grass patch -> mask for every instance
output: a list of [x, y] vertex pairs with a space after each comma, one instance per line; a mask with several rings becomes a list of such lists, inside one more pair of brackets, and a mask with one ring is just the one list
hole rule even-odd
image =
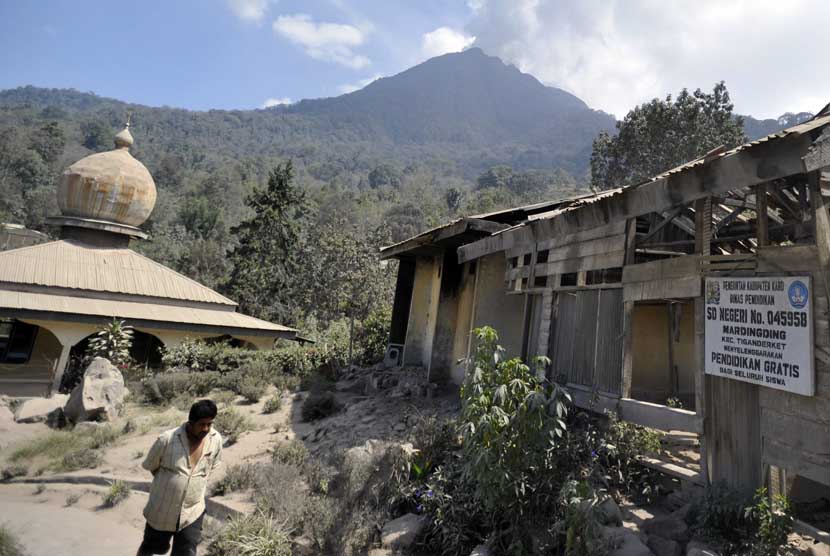
[[65, 507], [70, 507], [75, 505], [81, 498], [82, 494], [78, 493], [71, 493], [66, 496], [65, 501]]
[[218, 406], [228, 406], [233, 405], [238, 395], [234, 392], [229, 390], [221, 390], [223, 391], [214, 392], [210, 394], [209, 398], [215, 402]]
[[255, 429], [254, 423], [248, 416], [241, 413], [233, 407], [229, 407], [219, 411], [214, 423], [214, 427], [222, 434], [229, 445], [237, 442], [240, 436], [244, 433]]
[[257, 403], [265, 394], [268, 387], [268, 383], [262, 379], [255, 376], [246, 375], [241, 378], [237, 385], [237, 392], [244, 398], [247, 403]]
[[282, 407], [282, 402], [281, 398], [279, 394], [275, 394], [264, 403], [262, 412], [266, 414], [271, 414], [279, 411]]
[[18, 542], [16, 538], [5, 525], [0, 524], [0, 556], [26, 556], [21, 546]]
[[38, 458], [47, 460], [46, 467], [55, 471], [69, 471], [84, 468], [93, 468], [101, 463], [103, 456], [100, 451], [116, 442], [120, 436], [120, 432], [114, 427], [110, 425], [103, 425], [93, 428], [85, 428], [80, 430], [64, 431], [52, 431], [32, 439], [15, 448], [9, 457], [9, 461], [13, 463], [30, 463]]
[[224, 477], [213, 486], [213, 495], [221, 496], [231, 492], [253, 488], [256, 484], [256, 473], [257, 469], [255, 465], [248, 463], [238, 464], [229, 466]]
[[261, 511], [253, 515], [237, 517], [231, 519], [209, 546], [207, 553], [211, 556], [290, 556], [292, 552], [292, 546], [288, 532], [281, 523]]
[[286, 442], [281, 442], [275, 445], [272, 452], [272, 461], [282, 463], [292, 464], [301, 467], [305, 464], [309, 457], [309, 453], [303, 442], [297, 439], [293, 439]]
[[102, 495], [103, 499], [103, 505], [109, 508], [114, 507], [128, 498], [129, 498], [131, 492], [129, 487], [126, 482], [119, 480], [114, 480], [111, 484], [107, 492]]

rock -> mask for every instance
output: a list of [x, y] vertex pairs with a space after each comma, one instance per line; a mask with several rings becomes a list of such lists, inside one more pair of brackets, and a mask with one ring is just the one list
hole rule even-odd
[[106, 359], [96, 356], [87, 368], [80, 383], [74, 388], [64, 409], [67, 419], [75, 423], [93, 420], [110, 421], [120, 413], [126, 391], [122, 374]]
[[398, 548], [407, 548], [413, 544], [417, 536], [426, 524], [426, 520], [422, 517], [409, 513], [385, 524], [382, 530], [381, 537], [381, 543], [383, 547], [395, 549]]
[[686, 556], [720, 556], [718, 552], [706, 545], [702, 543], [696, 541], [692, 541], [687, 544], [686, 550]]
[[46, 423], [50, 428], [57, 429], [61, 429], [67, 426], [67, 421], [62, 407], [57, 407], [48, 414], [46, 418]]
[[691, 503], [688, 503], [683, 506], [672, 512], [671, 515], [688, 523], [692, 505]]
[[647, 546], [656, 556], [681, 556], [681, 546], [675, 541], [664, 539], [658, 536], [652, 536], [648, 538]]
[[491, 556], [492, 554], [490, 550], [487, 546], [482, 544], [475, 547], [469, 556]]
[[34, 398], [25, 401], [18, 406], [15, 415], [15, 421], [19, 423], [33, 423], [46, 421], [48, 415], [55, 409], [63, 406], [67, 403], [68, 395], [56, 394], [50, 398]]
[[598, 509], [601, 513], [604, 519], [604, 523], [607, 524], [622, 525], [623, 518], [621, 510], [615, 501], [610, 496], [598, 505]]
[[293, 538], [293, 545], [292, 556], [313, 556], [315, 553], [312, 540], [304, 536]]
[[667, 540], [673, 540], [683, 544], [690, 539], [689, 529], [686, 523], [681, 519], [675, 516], [670, 516], [658, 518], [644, 523], [643, 530], [650, 535], [655, 535]]
[[363, 377], [359, 377], [349, 380], [341, 380], [334, 385], [337, 392], [361, 394], [365, 391], [365, 381]]
[[640, 539], [636, 534], [629, 530], [622, 527], [603, 527], [603, 534], [609, 541], [612, 547], [607, 556], [654, 556], [654, 554]]
[[7, 430], [15, 421], [14, 414], [8, 407], [4, 405], [0, 405], [0, 430]]

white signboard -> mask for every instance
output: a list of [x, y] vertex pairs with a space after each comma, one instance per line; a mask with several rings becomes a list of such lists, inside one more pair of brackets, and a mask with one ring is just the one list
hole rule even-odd
[[810, 277], [719, 277], [706, 279], [705, 298], [705, 373], [809, 396], [814, 395], [812, 293]]

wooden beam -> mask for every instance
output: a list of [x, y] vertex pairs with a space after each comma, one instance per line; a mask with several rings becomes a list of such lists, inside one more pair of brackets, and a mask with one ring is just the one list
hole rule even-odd
[[669, 213], [665, 216], [663, 221], [650, 231], [643, 237], [639, 239], [639, 243], [645, 243], [652, 237], [658, 233], [666, 226], [674, 220], [686, 207], [681, 205]]
[[702, 429], [700, 420], [695, 412], [627, 398], [621, 398], [619, 403], [620, 419], [655, 429], [666, 431], [674, 430], [701, 433]]
[[759, 184], [755, 189], [755, 200], [757, 219], [757, 239], [759, 248], [769, 244], [769, 224], [767, 198], [767, 188], [766, 184]]
[[824, 198], [821, 193], [822, 188], [821, 171], [817, 170], [812, 172], [808, 175], [808, 179], [813, 199], [813, 208], [814, 212], [816, 244], [821, 271], [820, 274], [827, 296], [830, 297], [830, 216], [828, 213], [828, 207]]
[[635, 248], [636, 241], [636, 234], [637, 218], [632, 218], [627, 220], [626, 225], [626, 233], [624, 264], [627, 265], [635, 263], [636, 247]]

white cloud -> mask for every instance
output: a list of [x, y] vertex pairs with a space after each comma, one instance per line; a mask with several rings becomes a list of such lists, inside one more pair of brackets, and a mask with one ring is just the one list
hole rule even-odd
[[241, 20], [251, 22], [260, 22], [264, 19], [268, 6], [269, 0], [226, 0], [233, 13]]
[[339, 85], [337, 89], [340, 94], [345, 94], [353, 92], [363, 88], [380, 78], [385, 77], [381, 74], [376, 74], [368, 78], [363, 79], [355, 83]]
[[432, 31], [424, 34], [422, 38], [422, 49], [423, 55], [427, 58], [438, 56], [448, 53], [458, 52], [471, 45], [475, 40], [475, 36], [469, 36], [460, 31], [455, 30], [448, 27], [439, 27]]
[[294, 102], [289, 98], [268, 98], [262, 103], [262, 108], [269, 108], [274, 106], [283, 105], [288, 105]]
[[465, 32], [477, 36], [474, 44], [548, 83], [572, 92], [592, 106], [622, 117], [636, 104], [671, 93], [676, 94], [682, 88], [710, 90], [716, 81], [725, 80], [738, 112], [759, 117], [775, 117], [786, 111], [820, 110], [823, 98], [830, 100], [830, 72], [824, 71], [830, 44], [830, 33], [805, 32], [805, 21], [830, 21], [830, 3], [825, 0], [736, 0], [725, 3], [718, 0], [686, 0], [668, 4], [648, 0], [468, 0], [473, 17]]
[[365, 56], [356, 53], [354, 49], [362, 45], [365, 41], [365, 33], [356, 27], [346, 24], [322, 22], [315, 22], [309, 15], [303, 14], [280, 16], [273, 24], [274, 31], [290, 41], [302, 47], [308, 56], [318, 60], [336, 63], [354, 69], [361, 69], [370, 65], [370, 60]]

